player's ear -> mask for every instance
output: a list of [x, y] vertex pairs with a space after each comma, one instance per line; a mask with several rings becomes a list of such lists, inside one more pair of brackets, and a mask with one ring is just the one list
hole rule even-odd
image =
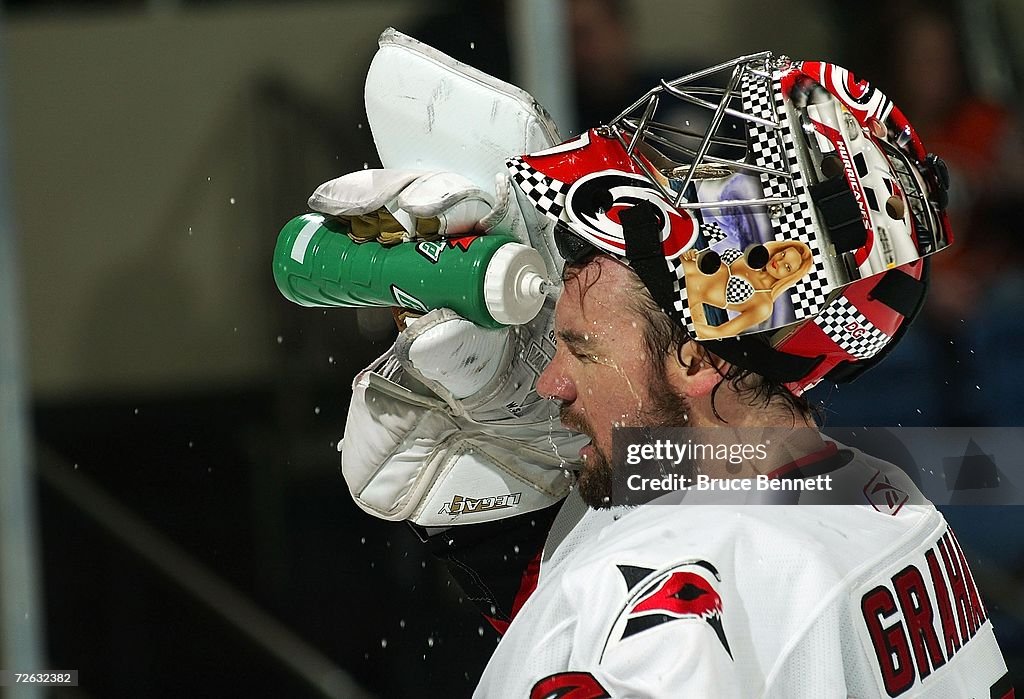
[[690, 397], [707, 396], [722, 379], [727, 367], [721, 359], [710, 353], [701, 345], [691, 340], [687, 342], [668, 360], [668, 377], [676, 391]]

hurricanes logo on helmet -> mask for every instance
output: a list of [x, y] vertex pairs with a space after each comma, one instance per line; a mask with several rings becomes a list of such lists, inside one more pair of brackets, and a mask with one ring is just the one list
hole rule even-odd
[[[850, 71], [837, 65], [819, 62], [808, 62], [804, 64], [806, 73], [815, 77], [857, 115], [862, 123], [869, 117], [874, 117], [882, 121], [887, 119], [894, 105], [883, 92], [864, 81], [858, 81]], [[819, 74], [814, 75], [815, 68]]]
[[584, 176], [573, 184], [566, 196], [566, 211], [576, 233], [601, 249], [619, 256], [625, 256], [626, 248], [622, 226], [619, 217], [622, 211], [644, 201], [653, 203], [658, 209], [663, 253], [666, 259], [674, 259], [694, 245], [697, 229], [696, 221], [686, 212], [678, 210], [662, 196], [650, 181], [638, 175], [612, 170], [605, 170]]

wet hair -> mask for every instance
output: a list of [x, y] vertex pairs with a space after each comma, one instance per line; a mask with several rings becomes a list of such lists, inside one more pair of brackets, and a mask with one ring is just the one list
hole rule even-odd
[[[750, 406], [766, 408], [777, 406], [787, 409], [794, 419], [814, 416], [807, 400], [801, 396], [796, 396], [782, 384], [769, 381], [754, 371], [727, 363], [701, 345], [723, 379], [711, 390], [711, 405], [715, 416], [723, 423], [727, 422], [718, 412], [715, 401], [718, 392], [723, 384], [728, 383], [731, 389]], [[657, 304], [639, 277], [633, 274], [633, 287], [627, 292], [626, 305], [644, 321], [642, 330], [644, 345], [652, 359], [669, 356], [673, 352], [680, 365], [688, 368], [682, 354], [684, 345], [692, 339], [688, 331], [667, 315]], [[586, 267], [593, 267], [592, 273], [588, 273], [581, 291], [581, 302], [588, 289], [600, 278], [601, 269], [593, 264], [597, 255], [592, 255], [573, 264], [567, 264], [562, 275], [564, 282], [577, 278]], [[666, 370], [663, 362], [653, 361], [652, 370], [656, 379], [666, 379]]]

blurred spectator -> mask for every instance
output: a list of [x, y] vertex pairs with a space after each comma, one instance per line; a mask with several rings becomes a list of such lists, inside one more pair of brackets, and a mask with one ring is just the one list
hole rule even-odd
[[626, 3], [622, 0], [569, 0], [568, 7], [568, 20], [572, 43], [572, 55], [577, 121], [581, 129], [609, 121], [656, 82], [656, 78], [639, 75], [635, 63]]
[[[893, 358], [875, 370], [889, 375], [899, 394], [890, 405], [889, 425], [1024, 425], [1024, 406], [1003, 387], [1011, 374], [994, 375], [994, 356], [1016, 363], [1024, 359], [1019, 338], [1024, 337], [1024, 321], [1014, 308], [1024, 300], [1022, 273], [1012, 246], [1015, 216], [1024, 200], [1024, 146], [1019, 117], [1009, 107], [979, 93], [967, 57], [968, 52], [953, 4], [940, 1], [926, 5], [912, 1], [869, 2], [858, 10], [880, 21], [855, 34], [859, 43], [848, 58], [849, 66], [886, 92], [901, 107], [929, 150], [944, 158], [951, 172], [950, 215], [956, 243], [932, 259], [932, 284], [925, 310]], [[880, 415], [878, 402], [854, 384], [829, 397], [835, 424], [858, 424]]]
[[966, 213], [981, 193], [1020, 191], [1024, 188], [1024, 174], [1019, 166], [1022, 149], [1020, 134], [1012, 112], [1006, 107], [978, 93], [975, 88], [978, 82], [971, 74], [956, 16], [932, 6], [909, 5], [892, 23], [900, 28], [900, 40], [892, 42], [893, 73], [890, 94], [901, 106], [929, 148], [941, 154], [951, 168], [955, 183], [952, 192], [954, 213]]
[[978, 272], [999, 264], [1001, 242], [976, 227], [986, 212], [977, 210], [982, 196], [986, 204], [1024, 192], [1024, 173], [1020, 167], [1024, 153], [1020, 130], [1014, 114], [1007, 108], [973, 91], [976, 82], [970, 73], [956, 18], [951, 12], [911, 4], [896, 23], [901, 29], [901, 40], [893, 43], [894, 73], [890, 96], [901, 105], [929, 149], [944, 157], [952, 178], [950, 210], [957, 245], [934, 260], [934, 285], [929, 302], [928, 315], [939, 329], [956, 334], [959, 322], [974, 313], [998, 275]]
[[570, 33], [572, 37], [572, 55], [579, 120], [579, 124], [594, 124], [610, 119], [646, 88], [636, 84], [630, 27], [625, 4], [622, 0], [571, 0], [568, 4]]

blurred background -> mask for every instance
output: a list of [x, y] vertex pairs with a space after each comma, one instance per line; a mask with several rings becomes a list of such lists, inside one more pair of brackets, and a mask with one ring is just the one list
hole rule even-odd
[[[1021, 367], [1024, 356], [1024, 287], [1016, 219], [1024, 204], [1024, 155], [1020, 127], [1024, 74], [1024, 5], [1019, 0], [879, 1], [511, 0], [504, 2], [161, 0], [5, 0], [0, 3], [0, 617], [0, 669], [79, 669], [78, 688], [40, 691], [40, 696], [98, 697], [263, 696], [286, 697], [468, 696], [498, 637], [404, 526], [375, 521], [352, 505], [338, 471], [337, 441], [342, 434], [352, 376], [389, 346], [395, 332], [389, 311], [301, 309], [280, 298], [269, 269], [277, 233], [321, 181], [378, 163], [363, 111], [362, 84], [380, 32], [389, 25], [531, 91], [553, 110], [565, 137], [613, 116], [657, 80], [760, 49], [841, 63], [889, 94], [953, 171], [956, 247], [938, 257], [927, 311], [892, 357], [857, 384], [815, 390], [831, 425], [1021, 426]], [[947, 509], [972, 562], [1017, 686], [1024, 687], [1024, 517], [1012, 508]], [[567, 55], [566, 80], [543, 80], [546, 55]]]

